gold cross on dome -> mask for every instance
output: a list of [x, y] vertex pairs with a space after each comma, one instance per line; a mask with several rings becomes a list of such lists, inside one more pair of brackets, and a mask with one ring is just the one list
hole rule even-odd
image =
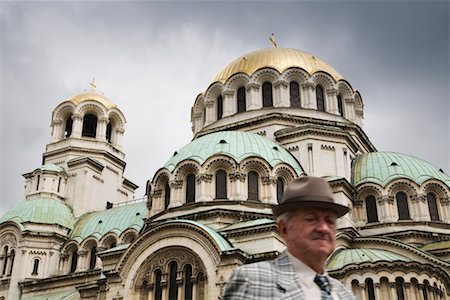
[[96, 85], [94, 83], [95, 79], [94, 77], [90, 83], [91, 87], [91, 93], [94, 93], [95, 91]]
[[269, 39], [271, 43], [273, 48], [276, 48], [277, 46], [275, 39], [275, 37], [274, 33], [272, 33]]

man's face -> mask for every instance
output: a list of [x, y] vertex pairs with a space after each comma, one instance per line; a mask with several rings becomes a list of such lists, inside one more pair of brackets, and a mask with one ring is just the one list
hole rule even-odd
[[336, 213], [328, 209], [308, 208], [293, 210], [291, 217], [287, 223], [281, 220], [278, 223], [280, 232], [286, 243], [289, 252], [307, 264], [311, 263], [324, 262], [330, 254], [334, 251], [335, 247], [336, 222], [337, 218]]

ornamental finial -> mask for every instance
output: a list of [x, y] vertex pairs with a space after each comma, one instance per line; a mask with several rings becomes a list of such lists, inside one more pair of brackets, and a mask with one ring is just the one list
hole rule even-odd
[[269, 39], [271, 43], [273, 48], [277, 48], [277, 43], [276, 45], [275, 37], [274, 33], [272, 33]]

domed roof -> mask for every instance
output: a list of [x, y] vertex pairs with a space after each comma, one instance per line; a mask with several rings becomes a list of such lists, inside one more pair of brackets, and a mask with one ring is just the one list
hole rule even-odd
[[104, 96], [96, 93], [94, 92], [85, 92], [70, 98], [67, 100], [72, 102], [76, 105], [84, 101], [92, 100], [97, 101], [104, 105], [107, 109], [114, 108], [118, 107], [117, 106]]
[[190, 159], [194, 160], [202, 164], [209, 158], [215, 155], [221, 154], [231, 157], [238, 163], [247, 158], [253, 156], [262, 158], [274, 167], [280, 163], [285, 163], [294, 168], [298, 175], [302, 174], [303, 170], [295, 158], [285, 149], [280, 145], [264, 137], [254, 133], [234, 131], [223, 131], [206, 135], [194, 140], [179, 150], [164, 166], [171, 171], [182, 161]]
[[400, 178], [406, 178], [411, 180], [419, 185], [430, 179], [436, 179], [441, 181], [450, 187], [450, 177], [428, 162], [422, 159], [406, 154], [391, 152], [373, 152], [371, 153], [363, 154], [355, 160], [352, 170], [353, 174], [353, 185], [356, 186], [362, 183], [372, 182], [384, 186], [393, 180]]
[[337, 81], [343, 78], [334, 68], [324, 61], [317, 57], [309, 53], [300, 50], [288, 48], [268, 48], [252, 52], [244, 55], [238, 58], [225, 67], [215, 78], [214, 82], [218, 81], [224, 83], [233, 75], [239, 73], [244, 73], [250, 76], [259, 69], [267, 67], [273, 68], [281, 73], [287, 69], [292, 67], [296, 67], [304, 69], [311, 75], [316, 72], [321, 71], [328, 73]]
[[73, 228], [74, 216], [71, 209], [64, 203], [58, 200], [47, 198], [39, 198], [36, 199], [20, 202], [9, 211], [2, 217], [0, 219], [0, 223], [11, 221], [20, 225], [26, 222], [49, 224], [57, 224], [65, 227], [71, 229]]

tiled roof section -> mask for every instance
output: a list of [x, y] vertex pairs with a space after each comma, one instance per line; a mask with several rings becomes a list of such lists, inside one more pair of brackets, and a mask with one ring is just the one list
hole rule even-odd
[[72, 230], [74, 223], [74, 216], [70, 207], [61, 201], [49, 198], [39, 198], [36, 199], [20, 202], [4, 215], [0, 219], [0, 223], [11, 221], [20, 224], [27, 222], [46, 224], [57, 224]]
[[450, 177], [428, 162], [422, 159], [406, 154], [394, 152], [373, 152], [371, 153], [363, 154], [355, 160], [352, 170], [353, 174], [352, 178], [354, 186], [364, 183], [374, 183], [385, 186], [393, 180], [401, 178], [410, 179], [419, 185], [430, 179], [436, 179], [441, 181], [450, 187]]
[[129, 228], [133, 228], [139, 231], [144, 225], [144, 219], [147, 215], [147, 211], [146, 202], [141, 202], [139, 203], [131, 204], [105, 210], [98, 212], [88, 213], [78, 218], [74, 229], [71, 234], [70, 238], [79, 242], [80, 242], [89, 236], [93, 236], [99, 239], [109, 232], [113, 232], [119, 235]]
[[296, 159], [285, 149], [281, 145], [255, 133], [232, 131], [224, 131], [210, 134], [194, 140], [179, 150], [164, 166], [172, 172], [179, 162], [189, 159], [195, 160], [202, 165], [209, 157], [220, 154], [231, 157], [238, 163], [247, 158], [254, 156], [262, 158], [268, 162], [273, 167], [281, 163], [285, 163], [293, 167], [298, 175], [303, 174], [303, 170]]
[[331, 271], [332, 270], [339, 270], [348, 265], [355, 264], [383, 262], [389, 262], [400, 261], [407, 262], [412, 261], [406, 257], [396, 253], [385, 250], [373, 249], [344, 249], [333, 255], [331, 259], [327, 264], [326, 269]]
[[33, 293], [33, 295], [28, 296], [24, 295], [23, 300], [75, 300], [80, 299], [80, 295], [77, 290], [69, 290], [71, 291], [58, 292], [54, 292], [41, 295], [37, 296]]

